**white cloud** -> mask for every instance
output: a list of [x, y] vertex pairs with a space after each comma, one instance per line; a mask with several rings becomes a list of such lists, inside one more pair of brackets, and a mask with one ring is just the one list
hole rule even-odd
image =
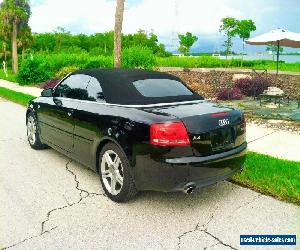
[[101, 31], [113, 29], [115, 3], [113, 1], [99, 0], [90, 0], [86, 1], [76, 0], [47, 0], [42, 3], [32, 6], [32, 15], [30, 19], [30, 24], [34, 32], [47, 32], [52, 31], [58, 26], [66, 28], [67, 30], [85, 33], [99, 32]]
[[[217, 33], [220, 19], [225, 16], [231, 16], [240, 17], [244, 14], [232, 7], [231, 8], [228, 0], [223, 1], [213, 0], [208, 1], [194, 0], [177, 0], [177, 15], [175, 9], [175, 0], [144, 0], [134, 4], [126, 4], [124, 16], [123, 32], [128, 33], [135, 32], [139, 29], [152, 30], [159, 35], [164, 36], [173, 32], [183, 32], [190, 31], [196, 33], [208, 34]], [[76, 33], [81, 32], [86, 33], [100, 32], [112, 30], [114, 26], [115, 1], [103, 0], [47, 0], [32, 5], [32, 15], [30, 22], [33, 31], [38, 32], [52, 31], [58, 26], [64, 27]]]
[[155, 32], [161, 35], [172, 32], [183, 32], [190, 31], [196, 33], [212, 34], [218, 32], [218, 29], [221, 18], [225, 16], [230, 16], [241, 17], [242, 13], [239, 11], [229, 7], [228, 1], [224, 1], [212, 0], [208, 1], [194, 0], [144, 0], [138, 5], [133, 7], [125, 12], [124, 27], [124, 31], [133, 32], [140, 28], [148, 30], [154, 29]]
[[[124, 17], [123, 30], [124, 33], [132, 33], [142, 29], [149, 31], [153, 30], [159, 37], [160, 42], [163, 42], [168, 47], [175, 47], [177, 42], [173, 40], [172, 32], [177, 33], [181, 33], [189, 31], [199, 36], [199, 39], [195, 46], [203, 47], [210, 44], [210, 46], [219, 46], [222, 42], [223, 37], [218, 32], [221, 18], [228, 16], [233, 16], [237, 18], [242, 18], [253, 19], [257, 26], [257, 31], [252, 34], [254, 35], [262, 33], [278, 27], [284, 28], [296, 32], [300, 32], [298, 24], [300, 20], [299, 9], [299, 0], [253, 0], [249, 1], [239, 0], [126, 0]], [[114, 26], [114, 17], [116, 0], [30, 0], [32, 13], [30, 20], [30, 26], [34, 32], [50, 32], [54, 30], [59, 26], [65, 28], [73, 33], [92, 33], [113, 30]], [[175, 9], [175, 2], [177, 2], [177, 12]], [[205, 47], [206, 51], [211, 48]]]

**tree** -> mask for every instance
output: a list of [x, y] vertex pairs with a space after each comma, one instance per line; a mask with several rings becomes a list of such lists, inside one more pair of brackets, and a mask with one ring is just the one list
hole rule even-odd
[[156, 53], [155, 51], [156, 56], [161, 57], [167, 57], [172, 56], [172, 53], [171, 52], [167, 52], [164, 44], [160, 43], [159, 43], [157, 48]]
[[254, 22], [253, 21], [249, 19], [250, 20], [241, 20], [237, 22], [237, 35], [242, 39], [243, 45], [243, 55], [244, 53], [244, 49], [245, 45], [244, 43], [246, 38], [247, 40], [250, 36], [251, 32], [256, 30], [256, 26]]
[[226, 37], [226, 39], [223, 45], [226, 49], [226, 60], [228, 55], [231, 51], [233, 45], [232, 40], [232, 39], [237, 33], [237, 28], [238, 20], [237, 20], [233, 17], [226, 17], [221, 20], [221, 24], [219, 30], [220, 32], [224, 32]]
[[124, 8], [124, 4], [125, 0], [117, 0], [116, 10], [115, 15], [115, 19], [114, 38], [114, 66], [117, 68], [121, 67], [121, 46], [122, 28], [123, 16]]
[[[71, 36], [70, 32], [65, 29], [65, 28], [59, 26], [54, 30], [55, 38], [55, 48], [57, 51], [61, 51], [63, 44], [66, 41], [70, 41], [70, 39], [67, 39], [71, 37]], [[70, 45], [72, 44], [71, 42]]]
[[33, 39], [30, 27], [28, 26], [20, 30], [19, 34], [20, 34], [18, 41], [18, 47], [21, 47], [22, 49], [22, 60], [24, 59], [25, 55], [25, 50], [31, 47], [33, 43]]
[[190, 49], [193, 45], [198, 39], [198, 38], [191, 33], [190, 32], [186, 32], [186, 34], [178, 34], [179, 42], [180, 46], [179, 46], [178, 50], [185, 55], [187, 55], [188, 54]]
[[[278, 46], [276, 45], [269, 45], [266, 47], [266, 51], [271, 52], [272, 52], [273, 60], [274, 61], [275, 54], [277, 54]], [[279, 46], [279, 53], [281, 54], [283, 51], [283, 47], [281, 46]]]
[[[79, 34], [75, 35], [69, 33], [61, 29], [57, 29], [51, 33], [33, 33], [33, 43], [31, 47], [33, 51], [55, 52], [60, 51], [68, 51], [68, 53], [72, 53], [75, 51], [83, 51], [91, 53], [95, 55], [107, 55], [105, 56], [113, 55], [114, 45], [114, 31], [104, 32], [106, 33], [97, 33], [90, 35]], [[132, 34], [122, 34], [122, 49], [131, 47], [136, 46], [147, 47], [151, 49], [154, 54], [161, 56], [169, 56], [170, 54], [166, 51], [164, 46], [158, 43], [157, 35], [140, 30], [139, 32]], [[2, 35], [0, 41], [0, 43], [2, 39]]]
[[154, 54], [164, 55], [168, 55], [169, 54], [165, 51], [165, 47], [164, 47], [158, 43], [158, 36], [151, 31], [149, 34], [147, 31], [143, 30], [140, 29], [137, 33], [125, 35], [122, 35], [122, 48], [126, 48], [138, 46], [150, 48]]
[[157, 52], [155, 51], [158, 50], [158, 39], [157, 35], [152, 32], [151, 32], [147, 38], [148, 42], [147, 40], [147, 46], [151, 48], [152, 48], [153, 52]]
[[2, 22], [0, 22], [0, 30], [1, 38], [0, 36], [1, 46], [1, 59], [3, 56], [3, 58], [6, 64], [8, 53], [9, 55], [8, 48], [9, 38], [9, 34], [3, 25], [5, 24]]
[[101, 53], [105, 55], [111, 55], [113, 54], [114, 44], [114, 31], [108, 31], [110, 32], [101, 33], [97, 33], [91, 36], [91, 45], [90, 49], [94, 50], [102, 51]]
[[6, 31], [6, 33], [10, 33], [11, 40], [12, 54], [12, 65], [13, 73], [17, 74], [18, 70], [18, 52], [17, 41], [20, 30], [26, 27], [28, 27], [28, 23], [29, 19], [31, 13], [29, 4], [27, 0], [4, 0], [0, 6], [0, 20], [1, 24], [0, 27]]

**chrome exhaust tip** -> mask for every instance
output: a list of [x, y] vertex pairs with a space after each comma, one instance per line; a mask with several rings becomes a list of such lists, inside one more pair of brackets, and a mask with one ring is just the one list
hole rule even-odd
[[194, 193], [194, 192], [196, 188], [195, 184], [187, 184], [183, 191], [183, 192], [187, 194], [190, 194]]

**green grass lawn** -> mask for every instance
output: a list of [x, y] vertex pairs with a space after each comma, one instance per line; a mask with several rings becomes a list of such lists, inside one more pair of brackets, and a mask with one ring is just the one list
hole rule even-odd
[[17, 82], [16, 77], [16, 75], [13, 75], [11, 70], [8, 70], [8, 76], [7, 78], [3, 70], [0, 69], [0, 79], [2, 79], [13, 82]]
[[25, 106], [27, 105], [29, 101], [35, 98], [34, 96], [26, 94], [19, 92], [14, 91], [3, 87], [0, 87], [0, 97], [2, 97], [6, 99], [17, 103]]
[[[230, 59], [226, 60], [215, 57], [210, 56], [188, 57], [171, 56], [171, 57], [162, 58], [158, 57], [156, 59], [156, 66], [161, 67], [172, 67], [195, 68], [236, 68], [255, 69], [259, 69], [276, 70], [276, 62], [271, 60], [248, 60], [234, 59]], [[279, 62], [279, 71], [287, 71], [300, 72], [300, 62], [291, 63]]]
[[248, 187], [264, 194], [270, 195], [275, 197], [279, 199], [294, 203], [300, 205], [300, 162], [289, 161], [280, 159], [265, 155], [252, 152], [248, 152], [243, 172], [235, 175], [232, 179], [234, 183], [240, 184], [243, 186]]

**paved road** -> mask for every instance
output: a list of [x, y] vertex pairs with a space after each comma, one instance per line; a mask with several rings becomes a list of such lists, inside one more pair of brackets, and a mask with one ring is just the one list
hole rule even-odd
[[0, 111], [1, 115], [0, 126], [0, 195], [2, 199], [0, 207], [0, 246], [14, 249], [151, 249], [242, 249], [239, 245], [239, 234], [267, 234], [271, 233], [288, 234], [300, 233], [299, 222], [300, 208], [294, 205], [285, 203], [227, 182], [222, 182], [190, 196], [179, 193], [168, 194], [152, 192], [144, 192], [134, 200], [125, 204], [117, 204], [112, 202], [103, 194], [97, 175], [81, 165], [50, 149], [39, 151], [32, 150], [28, 145], [25, 136], [24, 107], [0, 99]]

